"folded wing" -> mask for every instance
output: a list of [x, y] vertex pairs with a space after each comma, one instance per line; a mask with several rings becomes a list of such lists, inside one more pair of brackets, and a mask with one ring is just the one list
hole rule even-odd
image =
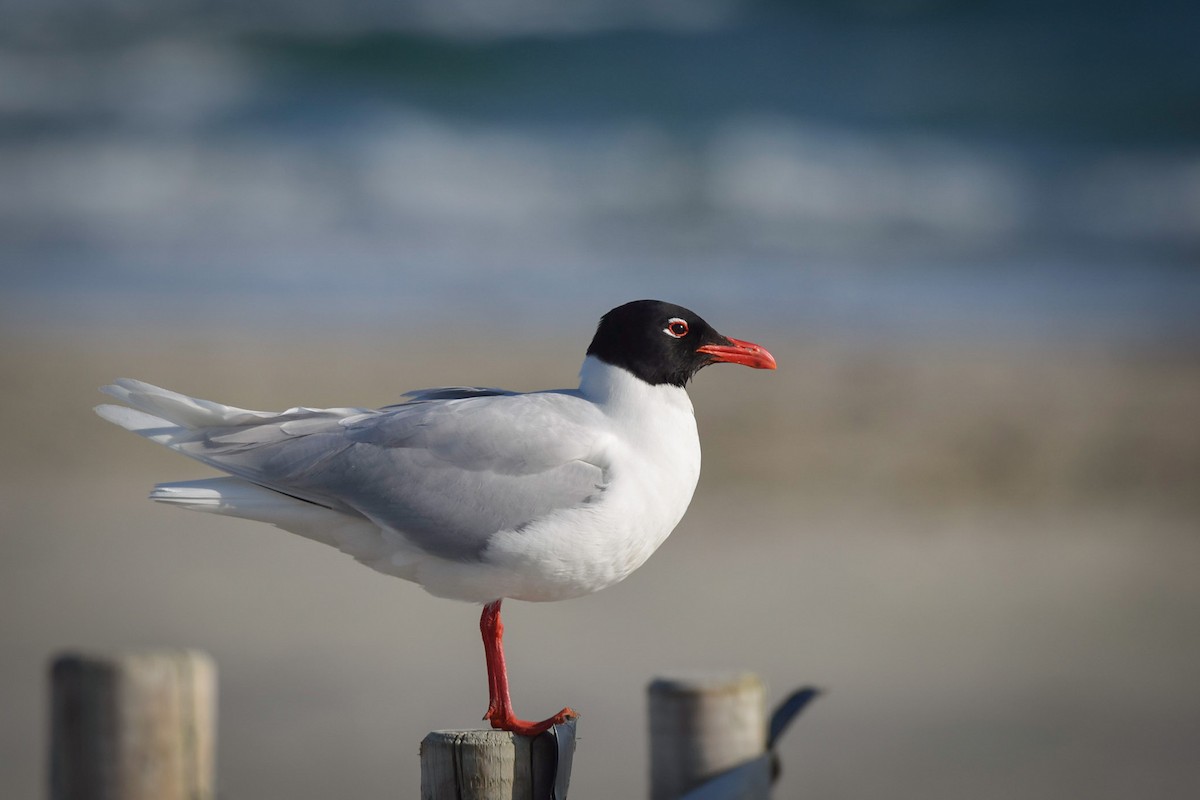
[[489, 390], [427, 390], [413, 395], [416, 401], [378, 410], [294, 408], [281, 413], [250, 411], [196, 399], [136, 381], [122, 380], [103, 390], [134, 407], [100, 406], [100, 415], [166, 446], [251, 483], [340, 512], [361, 515], [432, 555], [453, 560], [479, 560], [495, 532], [522, 528], [553, 511], [594, 502], [605, 491], [607, 476], [598, 438], [597, 409], [569, 393], [512, 394]]

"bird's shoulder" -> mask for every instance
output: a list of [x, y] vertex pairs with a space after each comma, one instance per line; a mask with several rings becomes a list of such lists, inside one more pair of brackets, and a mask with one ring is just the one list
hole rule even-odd
[[573, 460], [591, 461], [607, 436], [608, 426], [604, 413], [577, 392], [568, 390], [527, 393], [469, 387], [449, 387], [408, 393], [411, 401], [344, 418], [341, 423], [348, 440], [384, 448], [422, 449], [444, 461], [474, 468], [536, 470]]

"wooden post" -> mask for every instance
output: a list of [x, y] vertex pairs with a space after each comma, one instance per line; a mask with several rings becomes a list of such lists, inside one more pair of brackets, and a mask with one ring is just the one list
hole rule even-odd
[[430, 732], [421, 743], [421, 800], [565, 800], [575, 742], [575, 722], [570, 721], [536, 737], [526, 737], [498, 730], [451, 730]]
[[213, 661], [204, 653], [188, 650], [153, 650], [109, 656], [66, 654], [55, 659], [51, 669], [52, 690], [50, 760], [50, 800], [213, 800], [214, 792], [216, 672]]
[[766, 747], [765, 691], [761, 680], [752, 673], [695, 675], [656, 679], [649, 685], [651, 800], [676, 800], [715, 776], [752, 761], [759, 760], [763, 768], [750, 771], [753, 777], [737, 793], [727, 796], [745, 799], [768, 797], [770, 777], [769, 760], [763, 758]]

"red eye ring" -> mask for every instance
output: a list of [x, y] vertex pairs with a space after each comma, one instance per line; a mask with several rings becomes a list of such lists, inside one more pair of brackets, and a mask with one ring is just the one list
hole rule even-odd
[[688, 334], [689, 330], [687, 322], [680, 318], [675, 317], [668, 320], [667, 325], [663, 330], [664, 333], [675, 338], [682, 338]]

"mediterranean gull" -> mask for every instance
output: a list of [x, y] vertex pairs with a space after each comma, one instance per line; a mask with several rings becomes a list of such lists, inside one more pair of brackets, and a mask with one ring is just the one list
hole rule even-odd
[[513, 711], [502, 644], [501, 600], [555, 601], [585, 595], [619, 582], [644, 563], [673, 530], [689, 505], [699, 475], [701, 456], [693, 408], [684, 387], [699, 369], [718, 361], [774, 370], [774, 357], [757, 344], [722, 336], [692, 310], [660, 301], [638, 300], [603, 315], [584, 359], [578, 389], [521, 393], [491, 388], [455, 387], [411, 391], [406, 402], [377, 409], [296, 407], [280, 413], [247, 410], [186, 396], [136, 380], [122, 379], [101, 390], [128, 405], [101, 405], [95, 409], [102, 418], [229, 474], [225, 477], [156, 485], [149, 499], [184, 508], [261, 521], [335, 547], [379, 571], [415, 582], [436, 596], [483, 603], [481, 622], [489, 686], [488, 722], [495, 728], [532, 736], [577, 715], [570, 707], [536, 724], [517, 718]]

